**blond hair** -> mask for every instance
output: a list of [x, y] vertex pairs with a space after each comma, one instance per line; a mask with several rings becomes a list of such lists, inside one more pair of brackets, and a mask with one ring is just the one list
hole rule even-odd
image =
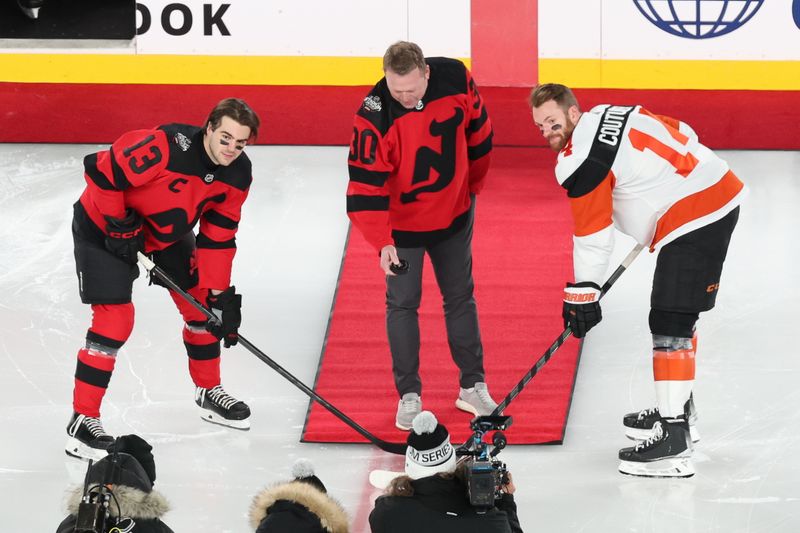
[[413, 42], [399, 41], [390, 46], [387, 50], [383, 58], [383, 70], [392, 72], [401, 76], [407, 74], [417, 68], [424, 71], [426, 66], [424, 55], [420, 47]]

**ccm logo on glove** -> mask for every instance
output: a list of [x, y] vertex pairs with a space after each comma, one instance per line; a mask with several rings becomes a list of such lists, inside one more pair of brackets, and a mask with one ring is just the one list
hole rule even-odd
[[126, 232], [120, 232], [110, 231], [108, 235], [113, 238], [129, 239], [134, 237], [141, 233], [142, 228], [140, 227], [132, 231]]

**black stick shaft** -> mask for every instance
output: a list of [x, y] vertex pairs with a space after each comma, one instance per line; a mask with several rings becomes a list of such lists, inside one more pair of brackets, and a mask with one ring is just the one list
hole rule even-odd
[[[391, 443], [377, 437], [361, 426], [306, 385], [262, 351], [255, 346], [240, 334], [237, 339], [242, 346], [298, 388], [368, 440], [386, 452], [404, 456], [407, 444]], [[139, 261], [149, 272], [160, 280], [208, 318], [212, 320], [220, 320], [217, 316], [198, 301], [193, 296], [182, 289], [162, 270], [143, 254], [139, 253]]]
[[[533, 366], [498, 405], [492, 414], [497, 415], [501, 414], [540, 370], [550, 359], [555, 352], [562, 346], [572, 333], [571, 329], [568, 326], [536, 362]], [[602, 298], [638, 255], [645, 246], [637, 244], [607, 280], [601, 289], [600, 298]]]

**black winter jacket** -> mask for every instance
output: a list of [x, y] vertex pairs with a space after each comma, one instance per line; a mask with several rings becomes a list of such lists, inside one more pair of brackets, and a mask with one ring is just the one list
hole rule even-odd
[[481, 513], [469, 504], [463, 483], [456, 477], [431, 476], [411, 481], [415, 494], [409, 497], [399, 496], [382, 496], [377, 499], [369, 518], [372, 533], [523, 533], [517, 517], [516, 506], [512, 495], [505, 494], [491, 510]]
[[341, 505], [325, 493], [308, 483], [299, 481], [294, 481], [266, 488], [253, 499], [249, 514], [250, 525], [256, 533], [349, 533], [348, 517]]

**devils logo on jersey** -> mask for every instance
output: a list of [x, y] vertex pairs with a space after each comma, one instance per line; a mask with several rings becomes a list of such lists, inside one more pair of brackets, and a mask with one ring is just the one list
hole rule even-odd
[[[178, 208], [174, 208], [161, 212], [149, 214], [147, 220], [150, 231], [154, 238], [165, 243], [171, 243], [176, 241], [189, 232], [195, 225], [198, 221], [206, 205], [211, 202], [221, 203], [225, 201], [226, 194], [220, 194], [213, 197], [203, 199], [197, 206], [194, 215], [190, 221], [188, 218], [188, 214], [184, 209]], [[159, 231], [163, 229], [166, 231]]]
[[462, 109], [454, 108], [454, 115], [450, 118], [441, 122], [434, 120], [431, 124], [429, 130], [431, 135], [435, 138], [441, 138], [441, 152], [437, 152], [428, 146], [422, 146], [417, 150], [413, 175], [411, 181], [412, 185], [429, 181], [431, 170], [435, 170], [439, 176], [437, 180], [430, 184], [415, 188], [410, 191], [401, 194], [400, 199], [402, 203], [409, 203], [415, 201], [420, 193], [440, 191], [452, 182], [455, 174], [455, 165], [456, 137], [464, 118], [464, 113]]

